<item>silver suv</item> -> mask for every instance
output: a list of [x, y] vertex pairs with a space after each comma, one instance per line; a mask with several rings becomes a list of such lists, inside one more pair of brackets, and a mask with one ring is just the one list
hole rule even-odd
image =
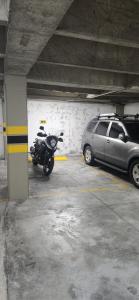
[[129, 173], [131, 179], [135, 186], [139, 189], [139, 114], [133, 115], [123, 115], [121, 116], [117, 114], [104, 114], [98, 116], [90, 121], [85, 130], [83, 135], [82, 142], [82, 148], [84, 157], [86, 164], [91, 165], [96, 161], [101, 163], [107, 166], [117, 170], [125, 173]]

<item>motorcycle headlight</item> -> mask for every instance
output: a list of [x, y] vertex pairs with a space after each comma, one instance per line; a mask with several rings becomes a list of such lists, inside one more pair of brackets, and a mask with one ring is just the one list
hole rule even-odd
[[50, 144], [53, 149], [56, 145], [57, 143], [57, 141], [55, 139], [51, 139]]

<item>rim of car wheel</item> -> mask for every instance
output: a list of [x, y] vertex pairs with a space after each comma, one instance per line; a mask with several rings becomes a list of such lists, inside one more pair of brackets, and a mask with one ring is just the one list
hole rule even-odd
[[89, 164], [91, 161], [92, 155], [91, 154], [91, 150], [90, 149], [86, 149], [85, 152], [85, 159]]
[[136, 184], [139, 186], [139, 162], [137, 165], [136, 163], [133, 167], [132, 172], [133, 178]]

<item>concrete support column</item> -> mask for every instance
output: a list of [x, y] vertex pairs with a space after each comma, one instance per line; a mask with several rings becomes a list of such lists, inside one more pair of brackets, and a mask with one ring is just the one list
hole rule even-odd
[[6, 123], [7, 145], [7, 165], [8, 183], [8, 187], [9, 199], [20, 200], [27, 199], [28, 195], [28, 159], [27, 155], [28, 149], [28, 140], [27, 117], [27, 100], [26, 78], [23, 76], [19, 76], [5, 75], [5, 89], [6, 111]]
[[124, 113], [124, 106], [126, 105], [122, 104], [116, 104], [116, 113], [120, 115], [123, 115]]

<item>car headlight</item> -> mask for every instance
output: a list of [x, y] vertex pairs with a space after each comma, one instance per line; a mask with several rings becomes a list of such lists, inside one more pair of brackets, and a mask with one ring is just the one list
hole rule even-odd
[[55, 147], [57, 143], [55, 139], [52, 139], [50, 142], [51, 147], [54, 148]]

